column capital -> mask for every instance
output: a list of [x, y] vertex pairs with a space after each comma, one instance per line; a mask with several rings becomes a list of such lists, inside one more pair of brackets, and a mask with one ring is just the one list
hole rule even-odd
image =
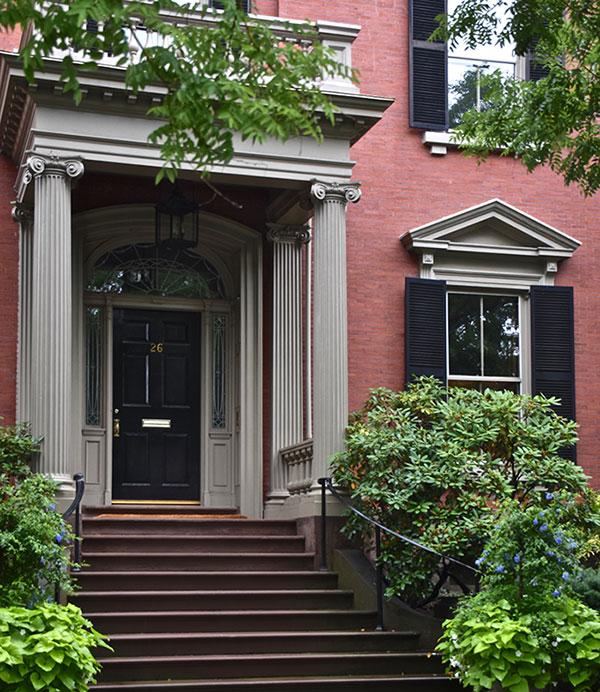
[[77, 179], [83, 175], [84, 169], [83, 162], [77, 158], [64, 158], [54, 155], [31, 154], [28, 158], [25, 164], [25, 170], [23, 178], [25, 185], [29, 184], [34, 178], [45, 176], [73, 179]]
[[355, 203], [361, 199], [360, 182], [350, 183], [343, 183], [320, 181], [314, 178], [311, 182], [311, 196], [319, 201], [330, 201], [344, 203], [350, 202]]
[[268, 230], [267, 239], [273, 243], [281, 242], [304, 244], [310, 242], [311, 236], [307, 226], [301, 225], [291, 225], [272, 223], [267, 223]]
[[33, 207], [32, 205], [20, 203], [15, 201], [11, 203], [12, 207], [12, 211], [11, 212], [13, 220], [14, 221], [22, 224], [33, 221]]

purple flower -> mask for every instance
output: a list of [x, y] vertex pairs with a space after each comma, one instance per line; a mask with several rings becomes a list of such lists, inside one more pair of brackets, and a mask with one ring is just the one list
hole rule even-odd
[[535, 518], [533, 519], [533, 523], [536, 527], [537, 526], [539, 522], [537, 518]]
[[478, 558], [478, 559], [475, 560], [475, 565], [479, 567], [483, 562], [483, 560]]
[[498, 573], [502, 573], [504, 570], [504, 566], [500, 565], [498, 565], [495, 569], [496, 572]]
[[540, 532], [543, 532], [548, 530], [548, 525], [546, 524], [542, 524], [544, 525], [540, 526]]
[[563, 541], [562, 537], [558, 536], [555, 537], [555, 542], [560, 545]]
[[546, 498], [547, 500], [551, 500], [554, 499], [554, 495], [552, 493], [548, 492], [546, 494]]
[[520, 555], [518, 554], [514, 556], [514, 562], [518, 564], [519, 562], [520, 564]]
[[569, 572], [564, 571], [566, 572], [563, 572], [562, 577], [563, 580], [566, 580], [570, 577]]
[[553, 592], [553, 596], [558, 597], [560, 595], [560, 591], [557, 589], [556, 588]]

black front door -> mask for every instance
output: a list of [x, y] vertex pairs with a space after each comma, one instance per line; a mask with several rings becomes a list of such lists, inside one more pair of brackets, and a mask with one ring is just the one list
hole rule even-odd
[[113, 382], [113, 500], [199, 500], [200, 437], [199, 433], [200, 371], [200, 319], [197, 313], [144, 310], [114, 309], [113, 314], [114, 321]]

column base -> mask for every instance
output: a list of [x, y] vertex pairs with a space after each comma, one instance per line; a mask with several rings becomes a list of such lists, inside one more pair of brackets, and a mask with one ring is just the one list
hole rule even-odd
[[[284, 502], [273, 503], [265, 505], [265, 518], [290, 519], [296, 519], [306, 517], [321, 516], [321, 487], [315, 480], [309, 491], [305, 493], [300, 493], [292, 495], [288, 495]], [[345, 508], [342, 503], [329, 493], [326, 494], [326, 504], [327, 516], [341, 516]]]
[[280, 518], [281, 510], [290, 496], [289, 492], [282, 490], [275, 490], [268, 493], [264, 509], [264, 518], [270, 519], [271, 518]]
[[50, 474], [53, 480], [59, 484], [56, 493], [56, 508], [61, 514], [69, 507], [75, 496], [75, 482], [71, 476], [60, 474]]

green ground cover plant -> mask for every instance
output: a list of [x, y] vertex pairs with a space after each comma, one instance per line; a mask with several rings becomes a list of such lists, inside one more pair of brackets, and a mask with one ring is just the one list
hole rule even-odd
[[83, 616], [78, 608], [71, 604], [64, 606], [45, 603], [31, 609], [19, 607], [0, 608], [0, 679], [2, 692], [86, 692], [95, 681], [95, 676], [100, 667], [90, 652], [90, 648], [101, 646], [108, 647], [103, 638]]
[[[579, 467], [559, 455], [559, 450], [576, 442], [576, 424], [556, 414], [559, 401], [541, 396], [532, 397], [501, 391], [446, 388], [433, 378], [421, 378], [401, 392], [380, 388], [372, 391], [363, 408], [352, 415], [347, 430], [346, 449], [333, 459], [333, 480], [347, 491], [356, 507], [394, 530], [435, 550], [471, 564], [482, 551], [495, 526], [498, 510], [507, 499], [514, 499], [524, 508], [537, 505], [542, 492], [552, 493], [560, 489], [571, 496], [590, 499], [586, 476]], [[388, 593], [395, 593], [414, 605], [421, 603], [431, 591], [436, 574], [443, 574], [438, 558], [384, 534], [382, 538], [382, 557], [389, 582]], [[368, 542], [372, 539], [370, 526], [354, 515], [348, 517], [345, 530], [348, 535]]]

